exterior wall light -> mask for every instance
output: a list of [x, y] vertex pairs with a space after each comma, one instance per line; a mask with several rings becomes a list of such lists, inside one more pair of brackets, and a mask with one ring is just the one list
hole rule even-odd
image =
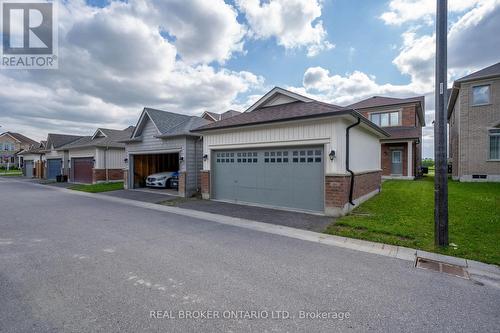
[[180, 156], [179, 159], [180, 162], [183, 162], [184, 161], [184, 157], [182, 156]]
[[330, 154], [329, 152], [329, 157], [331, 161], [333, 161], [336, 155], [336, 154], [334, 150], [331, 150]]
[[208, 155], [206, 154], [204, 155], [203, 156], [203, 161], [207, 161], [208, 159]]
[[128, 163], [128, 158], [125, 158], [124, 161], [124, 163]]

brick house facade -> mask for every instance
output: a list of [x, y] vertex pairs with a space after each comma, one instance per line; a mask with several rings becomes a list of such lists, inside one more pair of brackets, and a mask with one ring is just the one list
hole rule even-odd
[[390, 134], [390, 138], [380, 140], [381, 144], [381, 169], [383, 178], [397, 178], [412, 179], [419, 175], [421, 166], [422, 144], [422, 127], [425, 126], [425, 109], [424, 105], [425, 101], [423, 96], [403, 99], [375, 96], [348, 106], [358, 111], [365, 117], [371, 120], [380, 126]]
[[453, 88], [449, 90], [448, 117], [449, 129], [449, 158], [452, 168], [452, 179], [463, 181], [500, 181], [500, 63], [491, 66], [457, 80], [453, 83]]

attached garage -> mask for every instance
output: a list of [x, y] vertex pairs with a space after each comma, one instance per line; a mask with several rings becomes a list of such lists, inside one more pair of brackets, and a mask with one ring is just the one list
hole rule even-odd
[[213, 188], [213, 195], [214, 199], [241, 203], [257, 203], [262, 205], [295, 209], [317, 212], [323, 212], [324, 180], [323, 162], [324, 146], [311, 146], [309, 147], [275, 147], [263, 149], [225, 150], [212, 152]]
[[71, 158], [71, 174], [72, 172], [71, 178], [72, 182], [79, 183], [89, 183], [89, 184], [93, 182], [93, 173], [94, 159], [91, 157], [86, 157], [82, 158]]
[[29, 178], [32, 178], [34, 175], [33, 171], [34, 169], [34, 161], [30, 160], [24, 160], [24, 175]]
[[47, 179], [53, 180], [54, 178], [55, 180], [58, 175], [61, 175], [62, 165], [62, 159], [47, 159]]
[[179, 169], [179, 153], [159, 153], [155, 154], [137, 154], [131, 155], [131, 170], [133, 170], [133, 188], [138, 188], [145, 187], [146, 179], [149, 175], [162, 172], [177, 172]]
[[354, 110], [320, 102], [280, 88], [274, 88], [241, 114], [197, 128], [194, 132], [203, 135], [203, 151], [204, 159], [201, 180], [203, 198], [318, 213], [334, 216], [345, 215], [357, 205], [379, 192], [381, 181], [380, 152], [379, 139], [389, 137], [386, 132]]

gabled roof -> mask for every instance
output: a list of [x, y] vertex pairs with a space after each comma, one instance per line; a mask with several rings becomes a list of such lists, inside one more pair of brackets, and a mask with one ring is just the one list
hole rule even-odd
[[241, 112], [234, 110], [228, 110], [228, 111], [221, 113], [221, 114], [213, 112], [207, 111], [204, 112], [201, 117], [205, 119], [208, 117], [212, 119], [214, 121], [218, 121], [229, 118], [236, 115], [240, 114]]
[[31, 144], [29, 145], [37, 144], [37, 142], [19, 133], [7, 131], [1, 134], [0, 135], [0, 136], [7, 135], [11, 137], [17, 141], [22, 144]]
[[267, 105], [273, 105], [273, 101], [277, 100], [280, 97], [284, 97], [288, 100], [287, 103], [294, 101], [308, 102], [315, 101], [312, 99], [307, 97], [291, 91], [279, 87], [275, 87], [264, 95], [244, 112], [251, 112], [259, 108], [263, 107]]
[[56, 149], [62, 146], [77, 140], [83, 137], [84, 136], [75, 135], [61, 134], [49, 133], [47, 139], [46, 145], [46, 149], [50, 149], [53, 147]]
[[200, 117], [181, 114], [149, 108], [144, 108], [136, 127], [129, 139], [130, 140], [122, 140], [122, 142], [136, 141], [141, 136], [142, 130], [145, 125], [147, 120], [150, 119], [157, 129], [158, 133], [157, 137], [162, 137], [162, 138], [178, 136], [198, 136], [190, 132], [191, 130], [200, 126], [210, 123], [209, 121]]
[[455, 80], [451, 89], [448, 89], [448, 97], [449, 95], [447, 109], [448, 119], [450, 118], [456, 102], [460, 88], [462, 82], [463, 83], [478, 80], [482, 80], [492, 78], [500, 77], [500, 62], [480, 70], [472, 73], [459, 79]]
[[245, 112], [227, 119], [205, 125], [195, 129], [194, 132], [203, 132], [211, 130], [231, 128], [279, 122], [314, 118], [330, 116], [335, 116], [350, 115], [356, 118], [360, 117], [361, 121], [375, 130], [384, 136], [389, 136], [389, 134], [356, 111], [352, 109], [344, 108], [334, 105], [313, 100], [308, 102], [299, 101], [267, 107], [261, 107], [251, 112]]
[[46, 141], [40, 141], [42, 142], [31, 145], [28, 149], [23, 150], [18, 153], [18, 155], [33, 154], [44, 154], [45, 152]]
[[131, 126], [123, 130], [108, 129], [102, 128], [97, 129], [94, 135], [82, 137], [79, 139], [70, 143], [60, 147], [58, 150], [62, 150], [92, 147], [119, 148], [124, 148], [125, 144], [121, 141], [128, 139], [131, 135], [135, 128]]

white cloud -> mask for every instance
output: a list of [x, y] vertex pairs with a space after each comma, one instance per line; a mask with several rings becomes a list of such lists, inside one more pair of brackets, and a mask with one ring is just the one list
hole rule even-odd
[[[82, 1], [70, 1], [59, 5], [60, 30], [59, 69], [35, 71], [1, 71], [0, 76], [0, 122], [2, 130], [29, 131], [23, 133], [41, 140], [48, 132], [69, 132], [77, 134], [90, 134], [99, 126], [122, 128], [134, 123], [143, 106], [150, 106], [181, 113], [200, 114], [205, 110], [220, 111], [232, 106], [239, 94], [249, 92], [263, 84], [263, 78], [246, 71], [232, 71], [224, 68], [216, 69], [207, 63], [211, 61], [225, 61], [236, 48], [230, 41], [241, 42], [239, 32], [235, 38], [234, 27], [219, 31], [219, 38], [213, 38], [214, 30], [207, 26], [209, 20], [197, 20], [201, 12], [192, 12], [190, 17], [169, 13], [171, 21], [176, 21], [176, 28], [169, 28], [171, 34], [178, 33], [179, 37], [172, 42], [162, 38], [160, 26], [156, 19], [146, 20], [145, 15], [152, 11], [153, 3], [136, 0], [128, 3], [112, 2], [107, 8], [91, 8]], [[217, 30], [219, 15], [227, 19], [236, 13], [220, 1], [211, 3], [211, 9], [200, 6], [214, 21]], [[195, 52], [188, 48], [191, 38], [206, 38]], [[194, 37], [185, 31], [198, 31], [206, 37]], [[181, 3], [169, 1], [170, 6]]]
[[[380, 17], [386, 24], [395, 25], [400, 25], [404, 23], [420, 21], [428, 24], [432, 24], [436, 11], [436, 0], [391, 0], [389, 3], [389, 10], [383, 13]], [[471, 8], [477, 4], [483, 2], [483, 0], [450, 0], [448, 3], [448, 11], [454, 13], [454, 12], [459, 13]]]
[[327, 33], [323, 26], [323, 22], [319, 19], [321, 16], [321, 1], [315, 0], [271, 0], [265, 3], [261, 3], [260, 0], [236, 0], [237, 6], [245, 15], [250, 27], [253, 37], [265, 39], [271, 37], [275, 37], [278, 44], [288, 49], [294, 49], [303, 47], [307, 48], [307, 56], [311, 57], [316, 55], [323, 51], [334, 48], [334, 44], [330, 43], [327, 39]]

